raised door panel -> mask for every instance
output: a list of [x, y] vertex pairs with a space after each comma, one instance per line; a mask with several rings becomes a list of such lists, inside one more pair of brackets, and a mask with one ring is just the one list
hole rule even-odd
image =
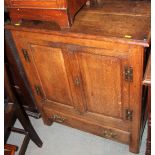
[[33, 65], [34, 65], [41, 83], [42, 87], [46, 100], [53, 101], [64, 104], [68, 105], [72, 105], [72, 101], [69, 84], [67, 75], [64, 62], [63, 53], [61, 49], [59, 48], [55, 48], [38, 45], [30, 44], [31, 54], [33, 61]]
[[86, 102], [87, 112], [89, 112], [96, 115], [100, 115], [104, 116], [113, 117], [117, 119], [124, 119], [125, 114], [124, 112], [127, 107], [128, 109], [129, 103], [128, 98], [129, 88], [129, 84], [126, 82], [124, 82], [124, 78], [123, 69], [126, 64], [127, 66], [127, 58], [126, 56], [122, 57], [102, 55], [95, 54], [83, 52], [78, 52], [78, 54], [77, 55], [81, 71], [82, 79], [83, 80], [84, 92], [86, 98]]
[[56, 47], [53, 45], [44, 44], [41, 40], [36, 40], [25, 37], [25, 39], [22, 35], [22, 33], [18, 33], [14, 32], [13, 35], [17, 49], [19, 55], [23, 65], [25, 71], [34, 95], [37, 101], [37, 105], [41, 108], [42, 108], [42, 103], [48, 103], [52, 104], [54, 103], [60, 106], [74, 107], [73, 106], [72, 96], [71, 93], [70, 84], [68, 79], [68, 75], [65, 63], [65, 52], [60, 47]]

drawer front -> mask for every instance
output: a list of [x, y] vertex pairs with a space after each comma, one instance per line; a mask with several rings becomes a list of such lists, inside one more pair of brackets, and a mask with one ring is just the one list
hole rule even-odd
[[70, 126], [70, 127], [82, 130], [83, 131], [91, 133], [102, 137], [105, 138], [120, 142], [122, 143], [129, 144], [129, 132], [124, 131], [114, 128], [113, 128], [106, 126], [101, 125], [101, 124], [89, 121], [83, 118], [83, 119], [79, 116], [77, 114], [77, 116], [67, 113], [68, 112], [64, 113], [64, 112], [52, 109], [48, 109], [44, 108], [44, 111], [47, 116], [51, 121], [63, 124], [64, 125]]
[[56, 9], [62, 8], [60, 9], [65, 8], [66, 8], [67, 4], [66, 5], [66, 0], [11, 0], [11, 6], [14, 7], [26, 7], [30, 8], [35, 7], [35, 8], [39, 7], [38, 8], [42, 7]]

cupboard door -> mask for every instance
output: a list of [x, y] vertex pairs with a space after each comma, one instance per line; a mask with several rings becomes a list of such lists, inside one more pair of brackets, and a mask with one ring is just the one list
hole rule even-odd
[[124, 67], [128, 64], [127, 57], [126, 55], [121, 56], [114, 54], [116, 55], [102, 55], [91, 53], [91, 49], [89, 54], [89, 52], [77, 52], [77, 56], [79, 63], [81, 71], [82, 80], [83, 80], [84, 93], [86, 98], [86, 102], [87, 112], [89, 112], [93, 114], [93, 115], [104, 116], [112, 117], [118, 119], [124, 119], [125, 117], [125, 111], [129, 106], [129, 102], [128, 98], [129, 92], [129, 83], [124, 80]]
[[30, 47], [31, 50], [30, 50], [33, 61], [33, 65], [34, 65], [41, 83], [46, 99], [50, 101], [54, 101], [60, 103], [68, 105], [72, 105], [72, 101], [69, 84], [65, 66], [64, 62], [63, 51], [59, 48], [55, 48], [44, 46], [39, 45], [35, 45], [31, 44]]
[[[70, 89], [70, 86], [66, 69], [65, 64], [64, 52], [61, 48], [55, 47], [49, 45], [45, 45], [39, 42], [26, 38], [21, 38], [19, 42], [19, 37], [17, 34], [17, 39], [15, 34], [14, 36], [19, 55], [21, 60], [23, 64], [28, 78], [33, 91], [36, 98], [38, 102], [45, 101], [42, 103], [46, 103], [46, 101], [51, 104], [53, 103], [61, 105], [66, 105], [72, 107], [73, 107], [73, 103]], [[39, 97], [40, 95], [39, 100], [38, 99], [38, 95]]]

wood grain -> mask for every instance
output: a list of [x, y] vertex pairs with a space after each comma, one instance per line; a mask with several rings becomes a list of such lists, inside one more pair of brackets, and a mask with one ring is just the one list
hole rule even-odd
[[141, 107], [142, 101], [142, 85], [143, 71], [142, 73], [143, 65], [143, 60], [144, 50], [142, 47], [136, 46], [135, 47], [131, 47], [130, 54], [130, 60], [129, 60], [131, 65], [135, 67], [132, 68], [134, 68], [133, 73], [134, 71], [133, 81], [130, 85], [130, 109], [134, 110], [133, 111], [133, 120], [131, 126], [131, 132], [130, 151], [133, 152], [138, 153], [140, 145], [139, 144], [141, 140], [141, 135], [139, 131], [141, 131], [141, 127], [140, 129], [141, 124], [140, 119], [141, 121], [141, 111], [142, 105]]
[[[54, 121], [107, 138], [129, 144], [130, 152], [138, 153], [139, 151], [142, 130], [141, 125], [143, 123], [141, 119], [141, 113], [143, 110], [141, 105], [142, 99], [142, 87], [144, 48], [149, 46], [150, 42], [150, 4], [145, 2], [132, 4], [127, 2], [122, 3], [130, 7], [129, 12], [122, 5], [117, 3], [111, 6], [115, 9], [110, 8], [110, 4], [106, 3], [105, 6], [92, 9], [91, 7], [87, 6], [77, 14], [74, 23], [70, 29], [61, 30], [56, 25], [49, 22], [23, 22], [19, 27], [10, 25], [6, 26], [12, 33], [22, 62], [38, 105], [42, 111], [44, 123], [49, 125]], [[133, 78], [130, 82], [125, 79], [125, 68], [130, 66], [133, 70]], [[30, 56], [30, 63], [25, 62], [24, 58], [21, 52], [22, 48], [27, 49]], [[39, 84], [43, 93], [42, 97], [37, 95], [34, 88], [35, 84]], [[128, 120], [127, 110], [132, 112], [132, 118]], [[102, 8], [109, 7], [109, 14], [108, 10]], [[110, 134], [104, 135], [105, 132]], [[144, 11], [146, 14], [141, 13]]]
[[69, 85], [66, 70], [64, 65], [64, 61], [63, 54], [62, 50], [58, 48], [47, 47], [39, 45], [32, 44], [30, 45], [32, 58], [33, 60], [33, 64], [31, 65], [34, 65], [37, 72], [37, 75], [40, 80], [45, 96], [46, 99], [58, 102], [65, 104], [72, 105], [72, 100]]
[[[53, 109], [46, 108], [45, 110], [47, 114], [50, 118], [55, 114], [56, 114], [64, 118], [65, 119], [63, 124], [74, 128], [77, 128], [84, 131], [92, 133], [99, 136], [103, 136], [102, 137], [117, 141], [119, 141], [119, 142], [128, 144], [129, 142], [129, 133], [124, 131], [109, 127], [110, 126], [102, 126], [100, 123], [88, 121], [87, 119], [83, 119], [78, 116], [72, 115], [74, 114], [70, 115], [69, 113], [63, 113], [58, 110], [59, 111], [57, 111]], [[110, 129], [114, 132], [112, 133], [116, 133], [117, 136], [115, 138], [105, 137], [103, 135], [105, 129]]]
[[[142, 80], [143, 56], [143, 47], [139, 46], [125, 45], [126, 49], [120, 45], [114, 46], [109, 46], [114, 43], [101, 41], [103, 45], [99, 47], [98, 41], [94, 40], [89, 41], [85, 39], [85, 42], [75, 37], [73, 41], [56, 35], [46, 34], [41, 33], [42, 35], [38, 33], [28, 32], [14, 30], [12, 31], [21, 60], [22, 61], [36, 99], [38, 101], [37, 105], [40, 107], [43, 114], [45, 123], [50, 124], [51, 115], [54, 113], [51, 111], [57, 108], [58, 115], [62, 108], [61, 115], [69, 115], [71, 116], [75, 114], [78, 119], [79, 117], [92, 123], [92, 128], [98, 123], [108, 127], [108, 129], [114, 128], [129, 132], [131, 134], [130, 145], [130, 151], [138, 153], [140, 141], [140, 130], [141, 111], [140, 113], [141, 105], [141, 92], [142, 88], [141, 84]], [[134, 74], [133, 82], [130, 84], [124, 80], [123, 68], [127, 65], [133, 66]], [[26, 48], [30, 55], [31, 63], [26, 63], [21, 52], [21, 48]], [[34, 87], [35, 84], [39, 84], [44, 92], [42, 98], [35, 93]], [[126, 120], [126, 109], [130, 109], [133, 110], [133, 121], [131, 122]], [[81, 125], [75, 125], [74, 121], [71, 121], [68, 125], [82, 129]], [[86, 131], [97, 134], [94, 130], [88, 129], [83, 129]], [[77, 77], [80, 82], [77, 86], [75, 81]], [[117, 141], [122, 141], [122, 138], [118, 138]], [[51, 86], [48, 84], [53, 82], [55, 81]], [[51, 69], [53, 65], [54, 69]], [[64, 92], [68, 94], [63, 94]]]
[[70, 1], [64, 0], [44, 0], [46, 1], [38, 0], [40, 1], [34, 0], [23, 0], [25, 1], [17, 0], [5, 0], [5, 4], [8, 9], [12, 23], [18, 23], [22, 21], [23, 19], [30, 20], [52, 21], [56, 22], [62, 29], [67, 28], [68, 28], [72, 25], [74, 18], [74, 17], [81, 7], [85, 4], [87, 0], [68, 0]]

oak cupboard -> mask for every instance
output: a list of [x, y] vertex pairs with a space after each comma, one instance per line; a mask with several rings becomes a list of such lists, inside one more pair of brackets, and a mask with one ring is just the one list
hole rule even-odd
[[[138, 153], [143, 129], [144, 123], [141, 119], [145, 110], [142, 101], [142, 88], [143, 70], [146, 48], [149, 47], [150, 39], [150, 7], [149, 3], [144, 2], [134, 5], [133, 11], [123, 13], [123, 6], [121, 5], [118, 13], [114, 3], [115, 12], [105, 12], [102, 8], [96, 9], [86, 7], [77, 15], [71, 29], [65, 30], [61, 30], [48, 22], [24, 22], [19, 26], [7, 25], [6, 28], [8, 35], [12, 36], [21, 62], [22, 62], [34, 96], [37, 102], [37, 105], [41, 112], [45, 124], [50, 125], [55, 121], [57, 122], [113, 140], [128, 144], [131, 152]], [[140, 13], [135, 15], [135, 10]], [[141, 12], [140, 6], [144, 8]], [[126, 5], [132, 5], [127, 2]]]

